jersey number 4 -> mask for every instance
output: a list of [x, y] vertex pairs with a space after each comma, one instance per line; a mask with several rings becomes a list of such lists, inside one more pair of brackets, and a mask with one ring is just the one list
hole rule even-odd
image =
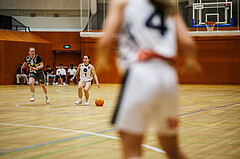
[[[164, 36], [167, 30], [167, 27], [165, 25], [164, 16], [161, 12], [157, 11], [154, 11], [148, 19], [146, 23], [146, 26], [150, 28], [157, 29], [159, 30], [162, 36]], [[161, 24], [158, 25], [154, 24], [153, 23], [154, 16], [155, 17], [157, 16], [159, 19], [161, 16]]]

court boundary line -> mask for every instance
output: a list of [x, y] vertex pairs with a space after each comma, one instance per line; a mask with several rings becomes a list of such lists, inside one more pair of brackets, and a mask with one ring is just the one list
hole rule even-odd
[[[26, 150], [28, 149], [37, 147], [50, 144], [56, 143], [69, 140], [76, 138], [79, 138], [92, 135], [97, 136], [108, 138], [112, 139], [119, 140], [120, 138], [108, 135], [101, 134], [99, 133], [109, 132], [107, 131], [117, 130], [117, 128], [106, 130], [94, 133], [78, 130], [66, 129], [53, 127], [39, 126], [30, 125], [16, 124], [4, 123], [0, 123], [0, 125], [5, 125], [20, 126], [27, 127], [42, 128], [47, 129], [58, 130], [71, 132], [82, 133], [86, 135], [83, 135], [75, 137], [64, 139], [53, 141], [41, 144], [39, 144], [22, 148], [11, 150], [14, 152], [20, 151], [22, 150]], [[158, 152], [164, 153], [166, 152], [160, 149], [149, 145], [144, 144], [140, 144], [144, 147]], [[5, 154], [0, 154], [3, 155]]]
[[[99, 136], [107, 138], [116, 139], [120, 139], [120, 138], [107, 135], [100, 134], [98, 134], [102, 132], [101, 131], [96, 133], [87, 132], [83, 131], [67, 129], [57, 128], [51, 127], [39, 126], [29, 125], [13, 124], [4, 123], [0, 123], [0, 124], [5, 125], [10, 125], [21, 126], [36, 127], [41, 128], [52, 129], [65, 131], [78, 132], [87, 134], [82, 136], [91, 135]], [[199, 110], [187, 113], [181, 114], [178, 116], [182, 116], [189, 115], [201, 112], [205, 112], [205, 111], [217, 109], [226, 107], [235, 105], [240, 104], [240, 102], [236, 102], [236, 103], [229, 104], [221, 106], [217, 106], [212, 108], [202, 109], [204, 110]], [[165, 153], [164, 151], [155, 147], [143, 144], [142, 145], [142, 146], [153, 150], [159, 152]], [[53, 141], [45, 144], [50, 144], [58, 141], [58, 142], [61, 142], [59, 141], [57, 139], [57, 141]], [[108, 130], [104, 130], [106, 131], [110, 131], [115, 130], [117, 129], [112, 129]], [[21, 148], [21, 150], [23, 149], [27, 149], [30, 147], [24, 147], [26, 148]], [[0, 155], [4, 155], [6, 153], [2, 153], [1, 151]], [[15, 151], [21, 151], [17, 149], [16, 149]], [[64, 141], [68, 139], [63, 139]], [[32, 147], [31, 145], [30, 148]], [[35, 146], [34, 144], [33, 146]]]
[[217, 108], [222, 108], [234, 105], [240, 104], [240, 102], [236, 102], [238, 103], [226, 104], [228, 105], [218, 106], [214, 107], [201, 110], [199, 110], [191, 112], [178, 115], [179, 116], [183, 116], [197, 113], [206, 111], [210, 110], [219, 109]]
[[22, 106], [19, 105], [26, 104], [26, 105], [28, 104], [32, 104], [30, 103], [20, 103], [13, 106], [15, 106], [15, 107], [27, 109], [32, 109], [47, 110], [78, 110], [82, 107], [86, 108], [91, 107], [93, 107], [101, 109], [101, 108], [108, 109], [115, 109], [111, 107], [107, 107], [105, 106], [101, 107], [94, 105], [85, 106], [81, 104], [82, 105], [78, 105], [74, 104], [73, 106], [73, 104], [69, 106], [76, 107], [74, 108], [61, 108], [63, 107], [59, 108], [55, 108], [49, 107], [51, 106], [51, 102], [50, 105], [49, 104], [45, 104], [43, 105], [47, 107], [43, 108], [37, 107], [38, 106], [39, 105], [35, 105], [36, 107], [33, 106], [26, 107]]
[[[116, 130], [117, 130], [117, 128], [108, 130], [102, 131], [95, 133], [88, 132], [77, 130], [66, 129], [50, 127], [40, 126], [28, 125], [16, 124], [12, 124], [0, 123], [2, 125], [8, 125], [23, 126], [34, 127], [50, 129], [60, 130], [67, 131], [75, 132], [84, 133], [88, 135], [92, 135], [99, 136], [107, 138], [116, 139], [120, 139], [120, 138], [107, 135], [98, 134], [101, 133], [109, 131]], [[236, 102], [238, 103], [226, 104], [228, 105], [219, 106], [211, 108], [203, 109], [205, 110], [199, 110], [187, 113], [181, 114], [178, 116], [183, 116], [197, 113], [202, 112], [209, 111], [207, 110], [212, 110], [220, 108], [222, 108], [235, 105], [238, 104], [240, 104], [240, 102]], [[164, 151], [155, 147], [143, 144], [142, 145], [142, 146], [153, 150], [159, 152], [165, 153]], [[21, 151], [19, 150], [26, 149], [31, 148], [35, 146], [41, 146], [41, 144], [36, 145], [28, 147], [18, 149], [15, 149], [15, 151]], [[70, 139], [61, 139], [63, 140], [58, 140], [46, 143], [45, 144], [57, 143], [58, 142], [68, 140]], [[3, 153], [4, 154], [0, 154], [1, 155], [5, 154]], [[85, 134], [84, 136], [86, 136]]]

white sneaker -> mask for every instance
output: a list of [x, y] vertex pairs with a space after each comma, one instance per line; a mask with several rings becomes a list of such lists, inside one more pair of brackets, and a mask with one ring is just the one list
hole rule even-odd
[[50, 97], [46, 96], [46, 103], [49, 104], [50, 102], [49, 98]]
[[63, 84], [64, 85], [66, 85], [64, 81]]
[[82, 100], [79, 100], [74, 103], [78, 105], [82, 103]]
[[53, 82], [53, 85], [55, 85], [57, 84]]
[[55, 85], [58, 85], [58, 82], [56, 82]]
[[47, 82], [46, 85], [49, 85]]
[[34, 102], [36, 98], [36, 94], [35, 96], [34, 94], [30, 100], [30, 102]]
[[89, 106], [89, 102], [85, 102], [84, 106], [85, 104], [85, 106]]

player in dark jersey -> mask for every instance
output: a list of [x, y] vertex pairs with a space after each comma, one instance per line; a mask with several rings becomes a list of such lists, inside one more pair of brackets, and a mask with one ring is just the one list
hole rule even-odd
[[40, 84], [43, 89], [44, 94], [45, 92], [46, 98], [46, 103], [48, 104], [50, 103], [49, 98], [47, 94], [47, 89], [45, 83], [46, 78], [45, 77], [43, 69], [43, 62], [40, 56], [35, 54], [35, 48], [31, 48], [33, 47], [29, 48], [29, 55], [26, 57], [21, 69], [21, 73], [26, 66], [27, 64], [29, 67], [30, 76], [29, 79], [29, 83], [30, 89], [33, 94], [31, 100], [29, 101], [34, 102], [36, 98], [34, 84], [36, 80], [38, 80]]

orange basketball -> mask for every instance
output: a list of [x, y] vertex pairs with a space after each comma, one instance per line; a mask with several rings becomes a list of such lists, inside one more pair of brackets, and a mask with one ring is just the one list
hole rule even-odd
[[95, 101], [96, 106], [103, 106], [104, 102], [105, 101], [101, 98], [97, 98]]

